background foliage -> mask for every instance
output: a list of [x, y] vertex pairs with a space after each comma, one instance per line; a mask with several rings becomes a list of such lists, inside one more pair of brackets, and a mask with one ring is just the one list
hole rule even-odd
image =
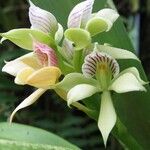
[[[62, 100], [52, 92], [48, 92], [42, 96], [36, 104], [17, 113], [14, 121], [35, 126], [51, 131], [61, 136], [75, 144], [84, 149], [93, 149], [95, 150], [100, 148], [104, 149], [101, 137], [95, 122], [90, 119], [82, 113], [76, 110], [70, 110]], [[148, 46], [149, 42], [148, 36], [150, 32], [150, 21], [149, 23], [150, 17], [148, 1], [142, 1], [140, 5], [138, 0], [131, 2], [130, 0], [118, 1], [120, 0], [115, 0], [115, 3], [119, 11], [122, 15], [127, 30], [133, 42], [135, 47], [141, 51], [139, 53], [147, 73], [149, 76], [150, 61], [148, 61], [150, 56], [150, 50]], [[28, 86], [17, 86], [12, 82], [13, 78], [3, 73], [0, 73], [0, 121], [6, 121], [13, 109], [25, 98], [31, 93], [34, 89]], [[4, 32], [9, 30], [13, 28], [29, 27], [28, 14], [28, 3], [24, 0], [20, 1], [14, 0], [1, 0], [0, 5], [0, 32]], [[57, 17], [60, 23], [66, 25], [67, 16], [62, 16], [62, 14], [67, 14], [71, 9], [79, 0], [73, 0], [68, 3], [68, 7], [62, 9], [62, 6], [64, 6], [64, 1], [60, 0], [56, 4], [55, 0], [43, 1], [35, 0], [33, 1], [42, 7], [47, 9], [54, 13]], [[27, 52], [22, 50], [10, 43], [6, 42], [1, 48], [0, 55], [0, 69], [4, 64], [4, 60], [10, 60], [15, 58]], [[129, 106], [125, 103], [120, 106], [120, 110], [129, 111], [127, 110], [135, 109], [140, 120], [141, 116], [140, 112], [135, 107], [136, 104], [135, 99], [130, 103], [133, 105]], [[112, 137], [108, 143], [108, 149], [120, 150], [124, 148]], [[137, 119], [138, 118], [131, 114], [130, 110], [129, 112], [124, 112], [129, 114], [133, 118]], [[96, 7], [100, 0], [96, 0]], [[138, 16], [142, 18], [140, 22], [138, 19]], [[114, 38], [114, 44], [118, 40]], [[108, 44], [111, 38], [112, 37], [108, 38]], [[101, 0], [102, 4], [106, 0]], [[128, 49], [132, 49], [129, 45]], [[121, 100], [126, 102], [126, 99]], [[103, 41], [103, 34], [101, 38]], [[149, 114], [144, 114], [147, 116]]]

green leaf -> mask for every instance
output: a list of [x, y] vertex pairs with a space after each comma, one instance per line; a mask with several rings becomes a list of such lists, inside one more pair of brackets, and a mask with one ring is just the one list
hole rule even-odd
[[[11, 125], [8, 123], [3, 123], [0, 123], [0, 146], [7, 148], [7, 149], [12, 146], [16, 150], [18, 147], [18, 149], [21, 148], [21, 150], [26, 148], [30, 150], [35, 149], [37, 149], [36, 148], [40, 150], [40, 148], [45, 150], [46, 149], [52, 149], [52, 146], [55, 150], [58, 146], [58, 150], [60, 148], [64, 149], [79, 150], [79, 148], [70, 143], [56, 135], [52, 133], [48, 132], [44, 130], [33, 127], [30, 126], [13, 123]], [[16, 149], [15, 148], [16, 146]]]
[[0, 36], [2, 36], [1, 42], [2, 42], [7, 39], [9, 40], [18, 46], [24, 49], [31, 50], [33, 50], [33, 39], [37, 40], [38, 41], [51, 46], [52, 48], [54, 45], [55, 44], [53, 39], [52, 38], [52, 37], [45, 33], [41, 31], [32, 29], [23, 28], [21, 29], [14, 29], [9, 31], [5, 33], [1, 33]]
[[0, 144], [1, 150], [11, 150], [9, 149], [14, 150], [70, 150], [70, 148], [66, 148], [57, 146], [46, 145], [40, 144], [35, 144], [20, 142], [14, 141], [4, 140], [0, 140]]

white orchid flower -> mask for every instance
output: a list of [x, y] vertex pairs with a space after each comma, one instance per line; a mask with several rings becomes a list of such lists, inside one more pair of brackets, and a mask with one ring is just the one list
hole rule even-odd
[[[96, 50], [91, 53], [92, 54], [87, 55], [84, 61], [82, 68], [83, 75], [79, 73], [74, 75], [73, 74], [75, 73], [72, 73], [71, 78], [73, 85], [69, 90], [67, 96], [67, 100], [69, 106], [75, 102], [76, 102], [89, 97], [96, 93], [101, 93], [101, 102], [99, 116], [98, 121], [98, 125], [99, 129], [101, 132], [105, 146], [106, 146], [107, 140], [110, 133], [116, 122], [117, 116], [113, 104], [111, 96], [111, 91], [114, 91], [118, 93], [123, 93], [135, 91], [146, 91], [145, 87], [143, 85], [147, 84], [140, 77], [138, 70], [134, 67], [133, 67], [126, 69], [119, 73], [119, 65], [115, 59], [111, 56], [103, 52], [101, 52]], [[115, 55], [113, 55], [117, 57], [119, 56]], [[65, 77], [68, 78], [70, 77]], [[64, 80], [66, 83], [65, 79]]]
[[27, 84], [35, 87], [40, 89], [37, 90], [22, 102], [13, 112], [10, 118], [10, 122], [12, 121], [13, 117], [17, 111], [32, 104], [33, 103], [48, 89], [53, 89], [53, 86], [57, 83], [59, 78], [61, 75], [61, 71], [58, 67], [57, 57], [54, 50], [50, 47], [48, 45], [37, 42], [34, 42], [33, 48], [34, 50], [34, 52], [29, 53], [12, 61], [6, 63], [6, 64], [2, 69], [2, 71], [14, 76], [15, 76], [15, 83], [20, 85], [24, 85]]
[[72, 10], [68, 18], [68, 28], [65, 32], [65, 38], [66, 38], [71, 41], [75, 44], [75, 49], [79, 50], [85, 47], [89, 44], [91, 40], [91, 36], [93, 36], [99, 33], [104, 32], [108, 32], [112, 27], [114, 23], [117, 19], [119, 16], [119, 14], [114, 10], [109, 8], [105, 8], [93, 14], [92, 13], [93, 6], [94, 2], [94, 0], [86, 0], [76, 5]]

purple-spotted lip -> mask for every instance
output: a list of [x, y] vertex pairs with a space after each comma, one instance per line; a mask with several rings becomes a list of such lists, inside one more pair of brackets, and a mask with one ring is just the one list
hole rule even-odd
[[119, 65], [116, 60], [109, 55], [105, 53], [96, 51], [93, 52], [85, 57], [84, 63], [82, 67], [82, 70], [83, 74], [87, 77], [92, 77], [96, 74], [97, 68], [97, 64], [106, 64], [109, 68], [110, 69], [113, 76], [114, 76], [118, 75], [119, 71]]

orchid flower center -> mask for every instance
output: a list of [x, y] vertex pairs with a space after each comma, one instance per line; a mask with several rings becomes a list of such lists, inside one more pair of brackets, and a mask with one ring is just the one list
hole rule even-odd
[[34, 52], [38, 59], [40, 65], [44, 66], [42, 67], [51, 66], [56, 66], [58, 65], [56, 53], [55, 52], [52, 48], [45, 44], [39, 43], [34, 43]]
[[85, 61], [82, 67], [83, 74], [87, 77], [91, 77], [95, 76], [97, 80], [98, 80], [100, 85], [103, 90], [107, 90], [110, 83], [113, 77], [117, 75], [119, 72], [119, 66], [116, 60], [114, 59], [110, 56], [108, 54], [96, 51], [95, 51], [90, 54], [86, 56]]

